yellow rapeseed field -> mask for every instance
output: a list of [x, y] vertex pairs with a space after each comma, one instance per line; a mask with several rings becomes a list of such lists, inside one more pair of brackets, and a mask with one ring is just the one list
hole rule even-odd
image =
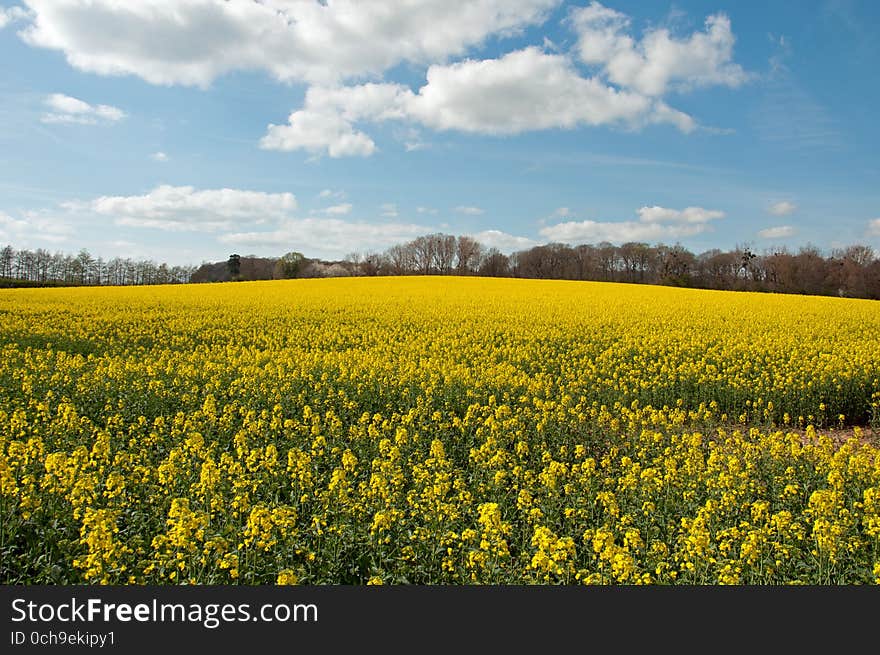
[[521, 583], [666, 584], [877, 583], [880, 577], [880, 303], [845, 299], [721, 292], [596, 283], [503, 279], [407, 277], [309, 280], [155, 287], [4, 290], [0, 295], [0, 574], [2, 583], [421, 584]]

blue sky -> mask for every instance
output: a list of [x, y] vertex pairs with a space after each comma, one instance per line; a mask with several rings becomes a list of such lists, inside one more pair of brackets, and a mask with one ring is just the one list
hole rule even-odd
[[143, 0], [133, 4], [104, 0], [0, 0], [0, 244], [68, 252], [86, 248], [96, 255], [150, 258], [176, 265], [222, 260], [231, 252], [275, 256], [294, 249], [312, 257], [341, 258], [351, 252], [377, 251], [428, 232], [469, 234], [506, 252], [549, 241], [680, 243], [696, 251], [748, 244], [760, 250], [814, 244], [825, 250], [860, 242], [880, 248], [880, 128], [877, 123], [880, 4], [866, 0], [777, 1], [563, 2], [552, 0], [428, 0], [412, 3], [293, 0]]

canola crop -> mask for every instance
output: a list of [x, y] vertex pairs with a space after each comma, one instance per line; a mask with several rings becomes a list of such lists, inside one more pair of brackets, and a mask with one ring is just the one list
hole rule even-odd
[[3, 290], [0, 305], [0, 582], [10, 583], [93, 584], [835, 584], [880, 583], [880, 303], [847, 299], [722, 292], [602, 283], [472, 278], [407, 277], [310, 280], [154, 287]]

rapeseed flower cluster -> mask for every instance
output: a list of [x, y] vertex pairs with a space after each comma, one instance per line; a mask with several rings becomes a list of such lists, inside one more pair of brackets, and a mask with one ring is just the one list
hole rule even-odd
[[870, 301], [718, 292], [594, 283], [456, 278], [381, 278], [288, 281], [168, 287], [5, 290], [0, 296], [0, 537], [4, 550], [0, 573], [4, 583], [213, 584], [521, 584], [839, 584], [880, 582], [880, 465], [876, 436], [880, 419], [880, 306]]

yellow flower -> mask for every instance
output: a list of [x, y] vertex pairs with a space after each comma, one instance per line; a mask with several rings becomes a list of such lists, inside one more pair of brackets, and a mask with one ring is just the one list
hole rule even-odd
[[276, 582], [277, 585], [294, 585], [298, 584], [298, 578], [294, 571], [290, 569], [282, 569], [278, 574]]

